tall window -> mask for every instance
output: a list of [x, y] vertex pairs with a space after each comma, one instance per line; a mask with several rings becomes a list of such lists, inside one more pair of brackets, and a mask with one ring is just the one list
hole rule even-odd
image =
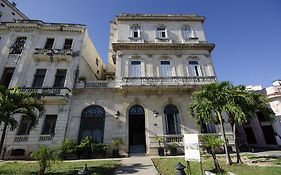
[[159, 39], [163, 39], [167, 38], [167, 31], [165, 27], [158, 27], [156, 33], [156, 37]]
[[34, 77], [33, 83], [32, 87], [36, 87], [39, 88], [43, 86], [44, 78], [45, 80], [46, 69], [37, 69], [35, 74]]
[[166, 125], [166, 134], [179, 134], [181, 133], [180, 128], [180, 122], [178, 118], [179, 118], [179, 113], [178, 109], [175, 105], [171, 104], [170, 104], [166, 106], [164, 110]]
[[44, 135], [54, 135], [55, 133], [55, 128], [57, 119], [57, 115], [46, 115], [45, 121], [44, 122], [43, 129], [41, 134]]
[[25, 44], [27, 37], [18, 37], [14, 43], [11, 47], [11, 50], [10, 54], [21, 54]]
[[187, 70], [188, 76], [202, 76], [206, 74], [203, 72], [205, 72], [204, 67], [200, 66], [199, 65], [198, 61], [189, 61], [187, 66]]
[[182, 28], [182, 35], [183, 39], [187, 40], [190, 39], [198, 39], [198, 37], [196, 35], [195, 31], [190, 28], [189, 26], [186, 26]]
[[131, 37], [134, 38], [140, 38], [141, 36], [141, 30], [139, 26], [133, 26], [135, 27], [131, 27]]
[[169, 61], [160, 61], [160, 76], [167, 77], [171, 77], [172, 75], [172, 71], [171, 62]]
[[64, 45], [63, 49], [71, 49], [72, 47], [73, 39], [65, 39]]
[[93, 105], [88, 107], [83, 110], [81, 118], [80, 127], [79, 140], [81, 141], [83, 137], [90, 136], [94, 138], [97, 142], [102, 143], [103, 143], [104, 134], [105, 116], [105, 111], [103, 107], [97, 105]]
[[64, 87], [64, 86], [66, 75], [67, 70], [63, 69], [57, 69], [57, 72], [55, 78], [54, 87]]
[[130, 63], [129, 72], [129, 76], [132, 77], [141, 77], [141, 61], [131, 61]]
[[53, 48], [54, 40], [56, 39], [52, 38], [47, 38], [44, 48], [45, 49], [49, 49], [49, 50]]
[[29, 135], [31, 128], [31, 120], [26, 117], [27, 116], [22, 116], [22, 119], [21, 119], [17, 134], [18, 135]]
[[15, 68], [5, 68], [5, 69], [1, 78], [0, 83], [1, 85], [7, 88], [8, 88], [14, 72]]

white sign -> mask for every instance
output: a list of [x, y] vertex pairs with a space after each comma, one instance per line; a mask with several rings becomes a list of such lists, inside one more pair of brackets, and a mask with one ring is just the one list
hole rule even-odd
[[200, 160], [200, 156], [199, 143], [198, 134], [184, 134], [184, 142], [185, 156], [185, 160], [188, 161], [193, 160], [202, 161]]

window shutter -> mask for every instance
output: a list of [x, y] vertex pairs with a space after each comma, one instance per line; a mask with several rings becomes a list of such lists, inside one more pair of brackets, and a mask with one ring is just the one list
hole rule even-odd
[[194, 30], [191, 30], [190, 34], [190, 38], [196, 38], [196, 35]]
[[206, 65], [201, 65], [200, 67], [200, 71], [199, 76], [209, 76], [207, 74], [206, 67], [207, 69]]
[[156, 30], [156, 38], [160, 38], [160, 31], [158, 30]]
[[194, 66], [190, 65], [187, 66], [187, 70], [188, 76], [192, 77], [195, 76], [196, 76], [195, 71], [195, 70]]
[[212, 65], [208, 64], [210, 65], [207, 65], [207, 68], [209, 69], [207, 69], [209, 73], [209, 76], [215, 76], [214, 71]]

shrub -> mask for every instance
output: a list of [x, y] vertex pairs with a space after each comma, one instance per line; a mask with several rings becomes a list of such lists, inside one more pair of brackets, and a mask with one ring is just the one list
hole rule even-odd
[[77, 144], [72, 140], [67, 139], [62, 143], [61, 148], [61, 152], [60, 156], [61, 158], [66, 159], [73, 157], [77, 152]]
[[40, 146], [40, 148], [32, 153], [32, 157], [36, 159], [36, 160], [39, 164], [40, 169], [39, 172], [40, 175], [44, 175], [47, 168], [49, 169], [51, 166], [51, 162], [59, 160], [59, 156], [58, 155], [57, 150], [49, 148], [48, 148], [45, 146]]
[[95, 158], [104, 158], [106, 155], [106, 153], [109, 147], [107, 144], [98, 143], [94, 143], [93, 145], [92, 143], [92, 153], [93, 153]]

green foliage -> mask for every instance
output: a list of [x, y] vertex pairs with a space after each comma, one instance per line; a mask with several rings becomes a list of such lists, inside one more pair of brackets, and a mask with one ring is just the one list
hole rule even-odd
[[223, 142], [219, 136], [215, 135], [207, 134], [209, 135], [201, 135], [200, 138], [200, 142], [201, 142], [203, 147], [208, 150], [215, 150], [220, 148], [223, 144]]
[[168, 146], [170, 150], [171, 149], [177, 149], [178, 145], [175, 143], [173, 143]]
[[77, 147], [80, 151], [91, 151], [91, 147], [93, 142], [94, 144], [94, 139], [92, 137], [88, 136], [86, 138], [85, 136]]
[[44, 175], [47, 168], [49, 169], [51, 167], [51, 163], [52, 161], [56, 161], [60, 160], [58, 155], [57, 150], [49, 148], [45, 146], [40, 146], [40, 148], [32, 153], [32, 157], [36, 159], [36, 160], [39, 164], [40, 169], [39, 172], [40, 175]]
[[111, 141], [114, 150], [118, 150], [120, 145], [123, 145], [124, 144], [122, 138], [118, 137], [116, 137], [112, 139], [112, 143]]
[[0, 123], [4, 122], [4, 127], [2, 132], [0, 144], [0, 155], [2, 150], [2, 149], [5, 138], [7, 128], [9, 127], [12, 131], [13, 130], [18, 127], [18, 121], [14, 118], [14, 114], [20, 114], [27, 119], [31, 121], [31, 127], [35, 127], [38, 123], [39, 118], [44, 115], [44, 107], [40, 100], [40, 98], [37, 94], [29, 93], [21, 93], [18, 88], [11, 89], [6, 89], [5, 87], [1, 86], [0, 87]]
[[96, 157], [100, 158], [105, 157], [107, 151], [109, 147], [109, 145], [100, 143], [93, 143], [92, 146], [92, 152], [94, 155], [94, 157]]
[[61, 155], [60, 153], [61, 158], [65, 159], [68, 158], [72, 157], [73, 156], [77, 153], [77, 145], [73, 140], [65, 139], [61, 146]]

